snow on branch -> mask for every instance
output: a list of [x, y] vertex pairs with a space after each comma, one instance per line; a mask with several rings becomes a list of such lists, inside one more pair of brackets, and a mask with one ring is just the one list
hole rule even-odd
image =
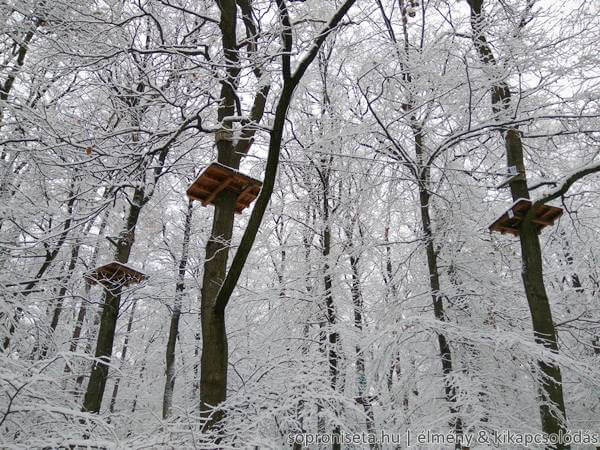
[[559, 197], [565, 194], [572, 185], [580, 179], [586, 176], [600, 171], [600, 161], [583, 167], [581, 167], [571, 172], [561, 185], [541, 198], [535, 201], [535, 206], [546, 203]]

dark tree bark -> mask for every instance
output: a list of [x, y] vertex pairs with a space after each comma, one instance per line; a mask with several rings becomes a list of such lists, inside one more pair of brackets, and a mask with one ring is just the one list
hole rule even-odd
[[[309, 299], [312, 296], [313, 292], [311, 281], [312, 273], [310, 262], [310, 253], [313, 234], [312, 228], [307, 234], [303, 235], [302, 240], [304, 251], [304, 259], [306, 270], [305, 275], [305, 284], [306, 294]], [[306, 431], [304, 425], [304, 416], [305, 402], [301, 399], [298, 403], [296, 410], [296, 414], [299, 425], [298, 433], [305, 433]], [[303, 335], [305, 342], [302, 346], [302, 354], [305, 359], [307, 358], [309, 351], [309, 346], [308, 342], [310, 334], [310, 325], [307, 321], [303, 328]], [[302, 450], [302, 444], [294, 441], [293, 450]], [[310, 215], [310, 206], [307, 206], [307, 224], [309, 221]]]
[[[422, 166], [424, 162], [423, 134], [420, 126], [414, 123], [413, 128], [417, 161], [421, 168], [419, 183], [419, 196], [421, 219], [425, 244], [430, 286], [435, 318], [442, 322], [447, 321], [445, 313], [440, 282], [440, 276], [438, 264], [438, 253], [435, 248], [430, 213], [430, 201], [431, 197], [428, 189], [429, 181], [428, 168]], [[453, 370], [451, 349], [447, 339], [443, 333], [438, 333], [438, 342], [444, 380], [444, 388], [446, 399], [450, 406], [450, 411], [453, 417], [450, 424], [454, 429], [457, 436], [462, 435], [463, 427], [456, 401], [456, 387], [450, 378]], [[457, 443], [455, 449], [461, 450], [461, 445]]]
[[171, 413], [172, 404], [175, 380], [175, 349], [178, 336], [182, 297], [185, 290], [185, 275], [187, 266], [193, 209], [192, 202], [189, 201], [186, 213], [183, 238], [182, 251], [178, 266], [178, 276], [175, 291], [175, 296], [170, 325], [165, 357], [166, 361], [166, 377], [163, 398], [163, 419], [167, 419]]
[[[216, 308], [216, 300], [222, 283], [225, 278], [230, 244], [234, 221], [236, 194], [225, 188], [214, 200], [215, 209], [210, 236], [206, 248], [201, 298], [202, 351], [200, 370], [200, 411], [204, 420], [203, 430], [214, 429], [223, 417], [223, 412], [215, 408], [226, 399], [228, 351], [224, 308]], [[239, 82], [240, 71], [237, 38], [237, 5], [235, 0], [221, 0], [217, 2], [220, 12], [220, 28], [224, 56], [227, 62], [225, 79], [221, 82], [220, 103], [217, 114], [219, 122], [224, 124], [222, 132], [216, 135], [217, 156], [218, 162], [234, 169], [239, 169], [241, 155], [248, 151], [255, 131], [244, 131], [242, 139], [235, 146], [232, 140], [233, 131], [231, 122], [224, 122], [225, 117], [236, 115], [236, 88]], [[263, 114], [269, 87], [260, 89], [255, 98], [251, 121], [255, 123], [259, 122]], [[257, 40], [250, 2], [240, 0], [239, 4], [248, 33]], [[256, 75], [260, 76], [261, 72], [257, 69]]]
[[[72, 275], [76, 265], [79, 254], [79, 251], [81, 246], [79, 242], [76, 242], [72, 248], [69, 263], [66, 270], [67, 276], [62, 281], [62, 285], [59, 291], [57, 301], [52, 315], [52, 319], [50, 325], [50, 329], [52, 333], [55, 332], [61, 315], [65, 296], [67, 291], [67, 284]], [[46, 355], [48, 346], [46, 346], [42, 355], [43, 358]]]
[[[386, 258], [385, 269], [383, 275], [384, 284], [386, 285], [386, 302], [389, 301], [390, 294], [393, 301], [398, 301], [398, 289], [394, 280], [394, 273], [391, 254], [391, 247], [389, 241], [389, 215], [388, 220], [385, 230], [384, 228], [384, 236], [386, 244]], [[402, 363], [400, 351], [397, 351], [393, 359], [387, 374], [387, 388], [391, 395], [392, 392], [393, 382], [394, 372], [399, 380], [402, 373]], [[407, 428], [409, 424], [408, 410], [409, 406], [409, 392], [408, 387], [404, 387], [404, 392], [402, 400], [402, 404], [405, 414], [406, 414], [405, 421]], [[418, 391], [414, 388], [414, 395], [418, 395]]]
[[[24, 65], [25, 59], [29, 49], [29, 46], [34, 37], [38, 27], [42, 20], [39, 18], [33, 18], [30, 29], [24, 34], [16, 52], [16, 59], [13, 66], [9, 72], [7, 78], [0, 85], [0, 104], [5, 104], [14, 86], [16, 79]], [[2, 126], [4, 113], [4, 109], [0, 107], [0, 127]], [[28, 18], [24, 18], [23, 23], [31, 19]]]
[[[159, 333], [153, 333], [148, 340], [142, 354], [143, 355], [142, 360], [140, 364], [139, 375], [139, 379], [138, 384], [143, 386], [145, 374], [146, 367], [147, 369], [148, 360], [147, 356], [150, 348], [155, 341]], [[134, 398], [132, 402], [131, 411], [132, 415], [136, 411], [137, 407], [137, 403], [139, 394], [139, 390], [135, 390]], [[142, 336], [142, 340], [145, 338]]]
[[[44, 345], [41, 354], [42, 358], [46, 356], [48, 352], [50, 342], [56, 330], [62, 312], [64, 301], [67, 291], [69, 281], [72, 279], [79, 255], [82, 241], [85, 235], [86, 237], [94, 223], [93, 219], [86, 224], [81, 235], [82, 237], [76, 240], [71, 250], [71, 254], [68, 266], [67, 267], [66, 274], [61, 281], [62, 285], [59, 291], [57, 299], [54, 308], [50, 325], [49, 336], [46, 343]], [[100, 233], [101, 235], [106, 224], [104, 220], [100, 227]], [[98, 247], [93, 250], [97, 256]]]
[[202, 346], [200, 391], [201, 409], [206, 419], [205, 429], [211, 429], [223, 419], [223, 411], [212, 410], [226, 399], [228, 353], [228, 347], [224, 312], [215, 308], [215, 300], [218, 294], [221, 281], [225, 279], [229, 246], [232, 234], [236, 199], [234, 193], [224, 190], [215, 201], [215, 210], [211, 235], [207, 243], [201, 297]]
[[[558, 354], [558, 344], [549, 301], [544, 285], [541, 247], [535, 224], [531, 221], [532, 217], [529, 213], [521, 224], [519, 234], [523, 270], [522, 278], [531, 315], [535, 341], [553, 352]], [[558, 365], [539, 359], [538, 364], [541, 376], [539, 393], [540, 397], [539, 408], [543, 432], [549, 434], [566, 433], [566, 412], [562, 386], [562, 374]], [[520, 176], [510, 182], [510, 187], [513, 200], [521, 198], [530, 199], [524, 162], [521, 132], [515, 127], [504, 126], [501, 131], [503, 135], [508, 166], [515, 166]], [[497, 65], [493, 52], [486, 38], [483, 11], [483, 0], [468, 0], [471, 10], [471, 22], [474, 44], [480, 59], [485, 64], [493, 67]], [[491, 99], [493, 111], [497, 114], [510, 113], [512, 106], [512, 100], [509, 86], [501, 80], [492, 85]], [[556, 449], [567, 449], [571, 446], [564, 444], [557, 444]]]
[[[114, 256], [115, 261], [127, 264], [135, 239], [135, 232], [141, 210], [152, 197], [159, 179], [165, 172], [166, 159], [169, 153], [171, 146], [189, 124], [197, 120], [193, 117], [185, 120], [167, 141], [157, 152], [151, 153], [149, 158], [140, 160], [142, 184], [134, 189], [133, 198], [128, 201], [130, 205], [124, 229], [119, 236]], [[121, 286], [113, 285], [105, 289], [102, 312], [98, 334], [95, 356], [95, 361], [92, 367], [90, 378], [84, 398], [82, 410], [90, 412], [98, 413], [102, 402], [108, 374], [108, 364], [111, 358], [115, 332], [121, 300]], [[133, 97], [119, 94], [119, 99], [125, 108], [131, 108], [132, 114], [131, 121], [139, 128], [141, 117], [134, 111], [140, 107], [141, 97], [148, 85], [142, 81], [137, 83], [136, 93], [141, 94]], [[132, 142], [139, 143], [139, 135], [136, 133], [132, 133]], [[143, 68], [140, 66], [139, 75], [143, 80]]]
[[[369, 103], [369, 108], [394, 146], [392, 156], [396, 159], [402, 161], [411, 172], [418, 186], [419, 196], [419, 205], [423, 235], [434, 314], [435, 318], [441, 322], [446, 322], [447, 318], [444, 310], [443, 295], [441, 289], [438, 262], [438, 251], [435, 247], [430, 210], [430, 170], [428, 165], [425, 161], [426, 153], [424, 141], [423, 123], [411, 112], [409, 118], [409, 126], [412, 132], [416, 159], [412, 159], [394, 139], [387, 130]], [[443, 333], [437, 333], [440, 357], [444, 379], [444, 388], [445, 396], [452, 417], [449, 424], [453, 428], [456, 435], [461, 437], [463, 430], [462, 420], [459, 415], [459, 409], [456, 405], [457, 389], [451, 378], [453, 369], [451, 348], [446, 337]], [[408, 21], [406, 6], [404, 0], [399, 0], [401, 15], [402, 13], [403, 51], [397, 46], [397, 59], [402, 61], [409, 56], [409, 38], [407, 26]], [[394, 44], [399, 44], [392, 24], [380, 0], [377, 0], [390, 39]], [[402, 109], [407, 113], [418, 110], [410, 90], [406, 94], [406, 99], [402, 105]], [[408, 67], [401, 62], [403, 68], [402, 81], [408, 86], [413, 85], [413, 77]], [[454, 447], [459, 450], [461, 446], [458, 442]]]
[[[127, 325], [125, 337], [122, 348], [121, 355], [121, 367], [123, 367], [124, 362], [125, 362], [129, 346], [129, 341], [133, 323], [134, 319], [136, 306], [136, 301], [132, 305]], [[115, 380], [111, 397], [111, 401], [109, 406], [109, 410], [112, 414], [114, 411], [118, 395], [121, 377], [117, 377]]]
[[[277, 0], [282, 30], [282, 64], [283, 86], [275, 110], [270, 140], [264, 180], [261, 192], [256, 202], [230, 268], [226, 276], [227, 256], [233, 221], [235, 194], [223, 190], [215, 201], [215, 211], [211, 236], [207, 245], [204, 277], [201, 296], [202, 344], [200, 406], [204, 430], [217, 430], [224, 413], [217, 408], [226, 398], [228, 352], [225, 325], [225, 310], [240, 276], [257, 234], [272, 193], [278, 166], [281, 143], [287, 112], [295, 89], [308, 67], [317, 55], [319, 48], [356, 0], [346, 0], [317, 38], [305, 57], [300, 62], [292, 74], [290, 55], [292, 47], [292, 28], [285, 0]], [[225, 56], [227, 61], [227, 80], [222, 84], [221, 99], [218, 116], [220, 122], [235, 111], [234, 106], [233, 87], [237, 85], [237, 78], [239, 74], [235, 28], [237, 12], [233, 0], [223, 0], [218, 2], [221, 13], [220, 25]], [[239, 167], [239, 155], [248, 152], [254, 131], [247, 131], [235, 148], [236, 152], [232, 152], [231, 141], [221, 140], [217, 141], [218, 161], [235, 168]], [[258, 123], [262, 117], [269, 88], [262, 88], [255, 98], [251, 114], [251, 123]], [[241, 5], [244, 20], [250, 18]], [[207, 277], [207, 271], [213, 276]]]
[[[353, 303], [354, 325], [358, 333], [362, 334], [364, 326], [364, 309], [362, 287], [359, 268], [360, 262], [360, 255], [355, 253], [353, 241], [354, 240], [353, 231], [354, 223], [351, 228], [346, 231], [347, 243], [351, 272], [351, 295]], [[357, 380], [358, 396], [358, 402], [362, 405], [367, 419], [366, 426], [368, 433], [374, 436], [376, 432], [374, 411], [371, 400], [366, 389], [368, 384], [366, 374], [364, 353], [360, 344], [356, 344], [355, 349], [356, 360], [355, 360]], [[380, 447], [376, 444], [371, 443], [369, 447], [374, 450]]]
[[[84, 292], [84, 300], [80, 303], [75, 324], [71, 338], [68, 352], [73, 353], [77, 351], [78, 346], [87, 312], [87, 301], [89, 298], [91, 287], [90, 283], [85, 283]], [[90, 259], [89, 267], [96, 267], [102, 239], [107, 225], [108, 211], [103, 216], [99, 225], [97, 242], [96, 243]], [[75, 385], [75, 394], [79, 396], [80, 388], [83, 382], [83, 376], [79, 375]], [[71, 372], [71, 368], [68, 362], [65, 365], [64, 372], [67, 373]]]
[[[324, 290], [325, 310], [327, 342], [327, 358], [329, 367], [330, 385], [333, 391], [338, 391], [340, 368], [339, 370], [340, 354], [339, 333], [337, 330], [337, 314], [333, 294], [332, 287], [331, 269], [329, 263], [329, 258], [331, 251], [331, 237], [330, 216], [329, 193], [330, 188], [329, 181], [329, 171], [327, 167], [320, 174], [323, 185], [323, 192], [322, 211], [323, 217], [322, 248], [323, 266], [322, 270]], [[341, 432], [339, 426], [334, 426], [332, 433], [333, 435], [333, 441], [332, 448], [335, 450], [340, 450], [341, 446], [340, 442]]]
[[[113, 347], [116, 327], [121, 301], [121, 286], [117, 285], [106, 286], [103, 298], [103, 306], [95, 353], [95, 361], [92, 367], [90, 378], [84, 398], [82, 411], [99, 413], [105, 389]], [[144, 194], [144, 189], [135, 189], [124, 231], [121, 233], [117, 248], [115, 252], [114, 259], [118, 262], [126, 264], [129, 260], [130, 253], [135, 239], [135, 231], [141, 210], [148, 199]]]
[[[76, 265], [81, 245], [77, 241], [72, 247], [68, 267], [67, 265], [66, 276], [62, 278], [61, 283], [62, 284], [55, 303], [49, 330], [41, 349], [40, 358], [45, 358], [52, 344], [52, 338], [57, 327], [61, 314], [65, 296], [67, 291], [69, 281], [71, 278]], [[34, 349], [34, 354], [37, 353]]]

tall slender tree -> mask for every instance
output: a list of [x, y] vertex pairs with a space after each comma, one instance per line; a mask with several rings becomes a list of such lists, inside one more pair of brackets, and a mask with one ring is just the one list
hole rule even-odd
[[[290, 54], [293, 44], [292, 25], [286, 0], [277, 0], [283, 50], [281, 57], [282, 88], [277, 101], [270, 135], [268, 155], [263, 186], [230, 267], [227, 272], [227, 248], [231, 239], [236, 194], [226, 191], [222, 192], [215, 201], [215, 211], [211, 236], [207, 245], [202, 290], [202, 350], [200, 400], [201, 409], [206, 420], [204, 428], [208, 430], [216, 427], [223, 417], [223, 411], [215, 408], [226, 399], [228, 350], [225, 326], [225, 309], [230, 299], [254, 242], [272, 193], [278, 166], [281, 143], [288, 108], [292, 100], [294, 91], [328, 35], [336, 28], [356, 0], [346, 0], [317, 36], [314, 43], [292, 71]], [[221, 13], [220, 27], [222, 35], [223, 49], [228, 68], [226, 80], [222, 86], [218, 118], [222, 121], [234, 112], [235, 98], [234, 91], [239, 73], [236, 34], [237, 11], [235, 1], [218, 2]], [[234, 168], [238, 167], [240, 156], [248, 151], [248, 145], [255, 132], [255, 127], [243, 133], [235, 153], [230, 140], [217, 139], [218, 161]], [[262, 117], [269, 88], [268, 84], [256, 94], [249, 123], [256, 124]], [[226, 135], [232, 136], [231, 129], [224, 124]], [[250, 16], [240, 7], [247, 20]]]

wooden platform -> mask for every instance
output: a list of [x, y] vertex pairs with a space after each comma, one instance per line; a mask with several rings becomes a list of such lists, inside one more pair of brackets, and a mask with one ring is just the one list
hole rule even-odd
[[[525, 216], [532, 206], [532, 201], [522, 198], [515, 201], [512, 206], [489, 226], [490, 232], [495, 231], [502, 233], [509, 233], [515, 236], [519, 235], [520, 225]], [[539, 235], [542, 229], [548, 226], [552, 226], [557, 219], [563, 214], [563, 209], [558, 207], [543, 204], [537, 207], [532, 221], [536, 226]]]
[[131, 267], [116, 261], [112, 261], [89, 272], [84, 275], [85, 279], [92, 284], [96, 284], [98, 283], [109, 286], [113, 286], [118, 285], [123, 286], [127, 286], [134, 283], [139, 283], [148, 278], [144, 273], [138, 271]]
[[213, 163], [206, 167], [194, 182], [188, 188], [186, 192], [187, 196], [191, 199], [201, 201], [203, 206], [213, 203], [218, 194], [224, 190], [228, 190], [237, 193], [237, 199], [235, 211], [239, 214], [253, 202], [257, 197], [262, 186], [262, 182], [243, 174], [236, 170], [216, 162]]

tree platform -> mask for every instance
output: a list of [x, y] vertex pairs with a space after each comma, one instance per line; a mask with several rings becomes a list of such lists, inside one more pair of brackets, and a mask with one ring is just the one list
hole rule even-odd
[[[504, 213], [489, 226], [490, 232], [496, 231], [503, 234], [508, 233], [518, 237], [520, 231], [520, 226], [525, 216], [532, 206], [532, 201], [521, 198], [515, 201], [508, 210]], [[538, 235], [545, 227], [554, 225], [554, 223], [563, 213], [563, 209], [558, 207], [542, 204], [537, 207], [531, 222], [535, 224], [537, 229]]]
[[187, 196], [192, 200], [200, 200], [203, 206], [213, 204], [218, 194], [224, 190], [234, 191], [237, 195], [235, 212], [239, 214], [253, 202], [257, 198], [262, 186], [262, 182], [220, 163], [214, 162], [205, 168], [195, 181], [189, 186], [186, 192]]
[[116, 261], [112, 261], [85, 274], [84, 277], [89, 283], [94, 284], [100, 283], [106, 286], [114, 287], [115, 285], [126, 286], [135, 283], [139, 283], [147, 279], [147, 275], [127, 265]]

